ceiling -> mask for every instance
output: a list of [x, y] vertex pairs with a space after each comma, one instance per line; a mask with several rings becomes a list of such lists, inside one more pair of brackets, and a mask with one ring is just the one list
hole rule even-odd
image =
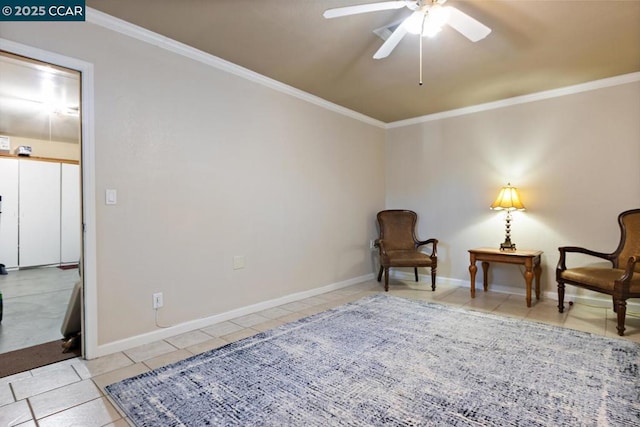
[[473, 43], [447, 25], [435, 38], [423, 38], [423, 85], [419, 86], [419, 44], [417, 35], [407, 34], [388, 58], [376, 60], [371, 58], [384, 41], [372, 32], [411, 14], [408, 8], [327, 19], [321, 15], [328, 8], [375, 2], [364, 0], [138, 0], [86, 0], [88, 6], [186, 44], [339, 105], [384, 122], [391, 122], [640, 71], [640, 0], [569, 1], [517, 0], [451, 0], [447, 2], [491, 28], [492, 32], [484, 39]]
[[[408, 34], [387, 58], [378, 60], [371, 58], [384, 41], [372, 32], [399, 21], [411, 13], [407, 8], [329, 19], [322, 18], [323, 10], [368, 2], [366, 0], [143, 0], [86, 0], [88, 6], [176, 40], [326, 100], [386, 123], [640, 71], [640, 1], [452, 0], [446, 2], [490, 27], [492, 31], [485, 39], [473, 43], [448, 26], [436, 38], [423, 38], [423, 85], [419, 86], [419, 36]], [[0, 134], [66, 142], [78, 142], [80, 133], [79, 106], [79, 73], [4, 54], [0, 58]]]
[[78, 72], [2, 52], [0, 54], [0, 135], [13, 136], [60, 142], [80, 143], [80, 73]]

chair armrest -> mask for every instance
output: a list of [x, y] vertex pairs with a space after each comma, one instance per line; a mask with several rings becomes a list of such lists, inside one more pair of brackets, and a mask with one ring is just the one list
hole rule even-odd
[[635, 269], [635, 264], [640, 260], [640, 256], [631, 256], [628, 260], [625, 268], [625, 272], [621, 278], [620, 281], [622, 282], [626, 282], [628, 287], [633, 276]]
[[636, 263], [640, 260], [640, 256], [631, 256], [628, 260], [622, 276], [614, 282], [614, 300], [617, 296], [625, 299], [629, 297], [631, 283], [634, 273]]
[[584, 248], [580, 247], [570, 246], [563, 247], [559, 247], [560, 256], [559, 261], [557, 266], [557, 270], [566, 270], [566, 253], [580, 253], [591, 256], [607, 260], [611, 262], [613, 266], [615, 262], [615, 258], [614, 254], [610, 254], [599, 252]]
[[384, 247], [384, 240], [382, 239], [376, 239], [374, 242], [374, 247], [375, 247], [379, 248], [380, 254], [381, 255], [386, 255], [386, 251]]
[[416, 244], [416, 249], [423, 245], [432, 244], [432, 252], [430, 256], [432, 258], [437, 257], [437, 248], [438, 240], [434, 238], [431, 238], [424, 241], [417, 241]]

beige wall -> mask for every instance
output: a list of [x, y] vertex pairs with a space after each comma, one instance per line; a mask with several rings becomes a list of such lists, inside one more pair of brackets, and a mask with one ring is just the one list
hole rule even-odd
[[[520, 249], [543, 249], [543, 290], [555, 295], [555, 269], [558, 259], [557, 246], [576, 245], [606, 252], [614, 251], [619, 240], [617, 216], [623, 210], [640, 207], [640, 83], [636, 82], [549, 99], [390, 129], [387, 134], [386, 155], [386, 205], [390, 208], [410, 208], [418, 211], [420, 236], [439, 238], [439, 276], [463, 285], [468, 283], [469, 249], [484, 246], [498, 247], [504, 239], [504, 213], [488, 209], [500, 190], [508, 181], [519, 188], [527, 212], [515, 212], [512, 226], [512, 239]], [[495, 289], [524, 293], [523, 277], [515, 266], [497, 265], [491, 268], [490, 280]]]
[[[151, 305], [153, 292], [164, 292], [164, 307], [159, 315], [162, 324], [175, 325], [265, 301], [372, 274], [372, 264], [368, 241], [375, 237], [374, 216], [384, 205], [384, 129], [337, 113], [214, 68], [89, 23], [5, 23], [0, 30], [0, 37], [94, 64], [97, 244], [98, 344], [103, 345], [157, 330]], [[118, 205], [104, 205], [104, 193], [106, 188], [118, 190]], [[246, 256], [246, 269], [233, 270], [232, 258]]]

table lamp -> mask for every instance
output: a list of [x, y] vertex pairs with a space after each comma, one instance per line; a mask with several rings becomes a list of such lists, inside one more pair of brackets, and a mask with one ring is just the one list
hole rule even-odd
[[505, 241], [500, 244], [500, 250], [516, 250], [516, 244], [511, 242], [510, 233], [511, 212], [515, 210], [526, 210], [520, 199], [517, 188], [513, 187], [508, 182], [507, 186], [502, 187], [496, 200], [491, 204], [490, 208], [496, 210], [506, 210], [506, 232]]

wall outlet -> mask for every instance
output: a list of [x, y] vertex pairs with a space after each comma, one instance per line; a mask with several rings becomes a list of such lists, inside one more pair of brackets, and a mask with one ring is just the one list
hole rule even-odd
[[153, 296], [153, 308], [156, 309], [163, 307], [163, 294], [161, 293], [154, 293]]

